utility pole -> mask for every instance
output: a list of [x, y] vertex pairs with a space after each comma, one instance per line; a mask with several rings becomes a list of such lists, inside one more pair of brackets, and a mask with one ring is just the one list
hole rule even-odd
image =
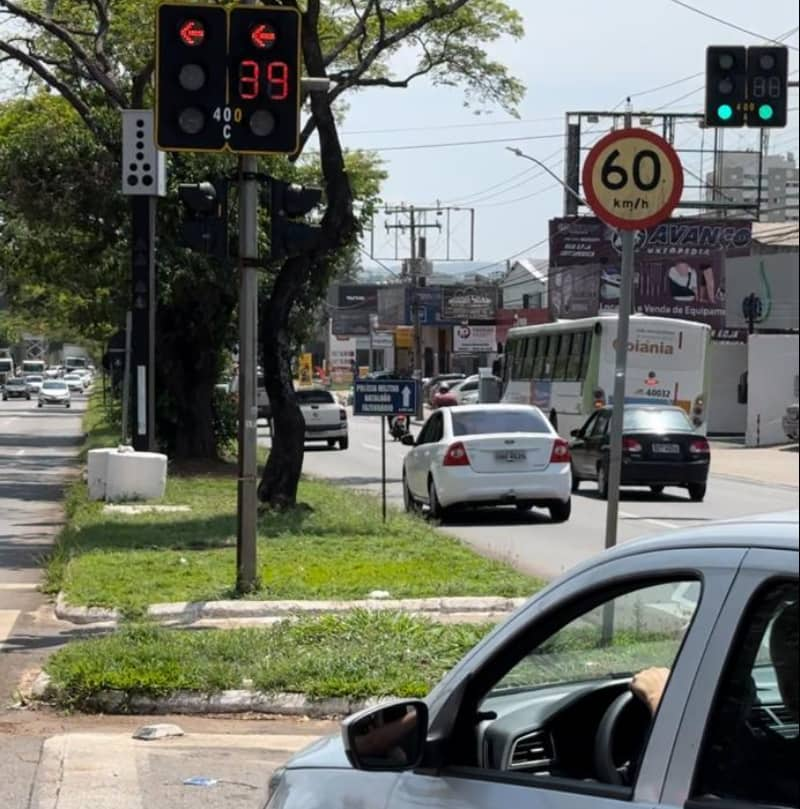
[[[256, 264], [258, 257], [258, 200], [257, 157], [253, 155], [240, 155], [238, 168], [239, 190], [239, 370], [237, 520], [237, 553], [236, 586], [239, 593], [253, 592], [257, 583], [256, 550], [257, 522], [257, 401], [256, 397], [258, 277]], [[255, 5], [255, 0], [242, 0], [242, 5]]]

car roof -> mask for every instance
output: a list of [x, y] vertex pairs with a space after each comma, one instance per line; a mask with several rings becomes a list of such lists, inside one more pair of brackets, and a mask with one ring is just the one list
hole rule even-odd
[[[621, 558], [658, 550], [711, 548], [735, 548], [744, 549], [755, 548], [799, 551], [798, 528], [800, 524], [800, 509], [781, 512], [751, 515], [689, 527], [654, 537], [645, 537], [630, 541], [606, 551], [609, 558]], [[577, 566], [575, 572], [591, 566], [592, 559]]]
[[474, 404], [453, 406], [446, 408], [450, 413], [473, 412], [484, 412], [488, 409], [497, 410], [508, 412], [518, 412], [523, 411], [528, 412], [532, 410], [542, 413], [540, 409], [534, 405], [520, 404], [494, 403], [484, 403], [482, 404]]

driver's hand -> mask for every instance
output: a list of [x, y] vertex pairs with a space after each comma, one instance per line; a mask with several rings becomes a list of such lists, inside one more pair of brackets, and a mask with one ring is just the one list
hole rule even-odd
[[630, 686], [632, 692], [647, 705], [653, 715], [657, 712], [671, 670], [663, 667], [651, 667], [640, 672], [633, 677]]

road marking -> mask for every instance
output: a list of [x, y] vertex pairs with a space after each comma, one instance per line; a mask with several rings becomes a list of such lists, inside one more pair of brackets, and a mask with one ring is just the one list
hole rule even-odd
[[4, 647], [4, 641], [10, 637], [11, 631], [16, 621], [20, 611], [14, 610], [0, 610], [0, 652]]
[[33, 582], [27, 583], [12, 583], [14, 582], [6, 583], [0, 582], [0, 591], [35, 590], [39, 587], [38, 583]]
[[25, 453], [25, 449], [19, 449], [15, 454], [16, 456], [20, 456], [24, 454]]
[[627, 512], [619, 511], [619, 516], [625, 519], [630, 519], [639, 521], [670, 529], [676, 529], [682, 527], [678, 524], [653, 518], [644, 518], [636, 514]]
[[373, 451], [380, 452], [381, 450], [381, 446], [372, 444], [364, 443], [363, 442], [362, 446], [367, 449]]

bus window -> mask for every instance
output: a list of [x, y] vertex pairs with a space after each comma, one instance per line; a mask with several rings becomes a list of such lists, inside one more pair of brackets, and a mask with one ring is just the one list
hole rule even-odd
[[587, 332], [582, 332], [574, 333], [568, 361], [566, 373], [566, 379], [582, 381], [585, 377], [585, 368], [583, 365], [583, 354], [589, 350], [586, 344]]
[[577, 336], [567, 333], [562, 335], [560, 340], [557, 354], [553, 370], [553, 380], [563, 380], [567, 379], [567, 368], [573, 337]]
[[543, 377], [547, 379], [552, 379], [562, 335], [553, 334], [548, 338], [547, 351], [544, 370]]
[[521, 379], [528, 379], [532, 378], [533, 367], [535, 352], [535, 337], [526, 337], [524, 343], [525, 348], [524, 349], [523, 360], [521, 368]]
[[536, 350], [533, 368], [532, 378], [537, 379], [545, 378], [545, 365], [547, 348], [549, 336], [542, 336], [535, 339], [536, 346]]

